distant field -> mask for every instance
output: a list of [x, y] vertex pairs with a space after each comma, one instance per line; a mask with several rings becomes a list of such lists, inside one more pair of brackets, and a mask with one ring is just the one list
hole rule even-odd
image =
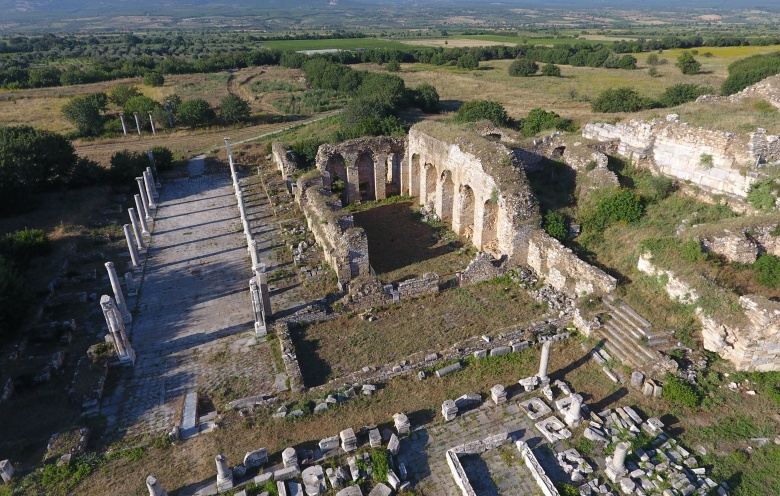
[[[554, 45], [568, 45], [583, 42], [592, 41], [575, 38], [536, 37], [526, 36], [481, 35], [463, 35], [458, 38], [488, 41], [500, 43], [521, 44]], [[614, 40], [610, 41], [605, 39], [597, 41], [605, 45], [610, 45]]]
[[287, 51], [336, 49], [352, 50], [363, 48], [372, 48], [403, 49], [408, 47], [405, 44], [397, 41], [377, 39], [375, 38], [356, 38], [354, 39], [336, 39], [314, 40], [284, 40], [268, 41], [262, 42], [262, 45], [271, 48]]
[[409, 45], [424, 46], [453, 48], [468, 47], [495, 46], [496, 45], [515, 46], [517, 44], [513, 42], [501, 42], [464, 38], [440, 38], [438, 39], [421, 39], [404, 41], [403, 43]]

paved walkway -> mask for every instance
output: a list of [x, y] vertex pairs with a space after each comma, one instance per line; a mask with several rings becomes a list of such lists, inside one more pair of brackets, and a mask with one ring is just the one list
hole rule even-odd
[[110, 427], [116, 426], [128, 434], [169, 430], [176, 422], [183, 395], [194, 390], [205, 393], [227, 385], [248, 395], [272, 390], [274, 371], [269, 346], [255, 342], [248, 284], [251, 270], [229, 174], [203, 175], [203, 157], [197, 157], [189, 163], [190, 178], [168, 181], [162, 189], [140, 294], [130, 336], [137, 355], [137, 362], [130, 375], [104, 403], [103, 414], [107, 415]]

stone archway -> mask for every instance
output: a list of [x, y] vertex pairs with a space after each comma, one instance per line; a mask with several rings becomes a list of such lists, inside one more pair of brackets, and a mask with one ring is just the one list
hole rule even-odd
[[348, 193], [348, 185], [345, 161], [344, 157], [340, 154], [336, 153], [329, 158], [326, 164], [326, 171], [330, 174], [331, 180], [331, 189], [333, 192], [338, 194], [342, 201], [342, 204], [346, 206], [349, 202]]
[[453, 208], [454, 184], [452, 180], [452, 173], [448, 170], [441, 172], [440, 181], [441, 192], [437, 199], [437, 213], [442, 221], [451, 222], [453, 217]]
[[453, 222], [453, 230], [459, 235], [469, 239], [473, 238], [475, 211], [475, 196], [472, 188], [468, 185], [461, 185], [459, 188], [457, 201], [455, 205], [455, 212]]
[[480, 246], [482, 251], [496, 255], [500, 254], [498, 243], [498, 214], [499, 210], [497, 201], [492, 199], [488, 199], [483, 206], [482, 224]]
[[360, 201], [370, 201], [376, 199], [375, 184], [375, 175], [374, 162], [370, 152], [363, 152], [358, 157], [355, 164], [358, 174], [358, 197]]

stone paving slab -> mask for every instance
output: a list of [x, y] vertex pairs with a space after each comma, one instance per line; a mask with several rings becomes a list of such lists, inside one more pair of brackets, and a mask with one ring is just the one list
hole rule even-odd
[[[226, 174], [203, 175], [202, 165], [193, 160], [189, 168], [192, 177], [166, 182], [160, 193], [151, 243], [148, 249], [144, 275], [135, 315], [129, 334], [137, 355], [137, 361], [124, 388], [124, 401], [118, 412], [117, 425], [129, 434], [169, 430], [175, 424], [183, 395], [193, 391], [206, 392], [219, 386], [223, 381], [238, 378], [248, 383], [247, 395], [272, 391], [274, 374], [272, 357], [268, 343], [258, 343], [254, 337], [248, 282], [252, 274], [230, 177]], [[110, 403], [116, 405], [117, 399], [115, 394]], [[258, 205], [261, 216], [264, 206]]]

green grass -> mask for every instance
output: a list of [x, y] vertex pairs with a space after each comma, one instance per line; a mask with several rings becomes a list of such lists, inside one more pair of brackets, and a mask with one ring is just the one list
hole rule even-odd
[[400, 42], [373, 38], [349, 38], [345, 39], [305, 40], [286, 40], [264, 41], [262, 45], [269, 48], [287, 51], [312, 50], [337, 49], [347, 50], [379, 48], [390, 49], [408, 49], [409, 45]]

